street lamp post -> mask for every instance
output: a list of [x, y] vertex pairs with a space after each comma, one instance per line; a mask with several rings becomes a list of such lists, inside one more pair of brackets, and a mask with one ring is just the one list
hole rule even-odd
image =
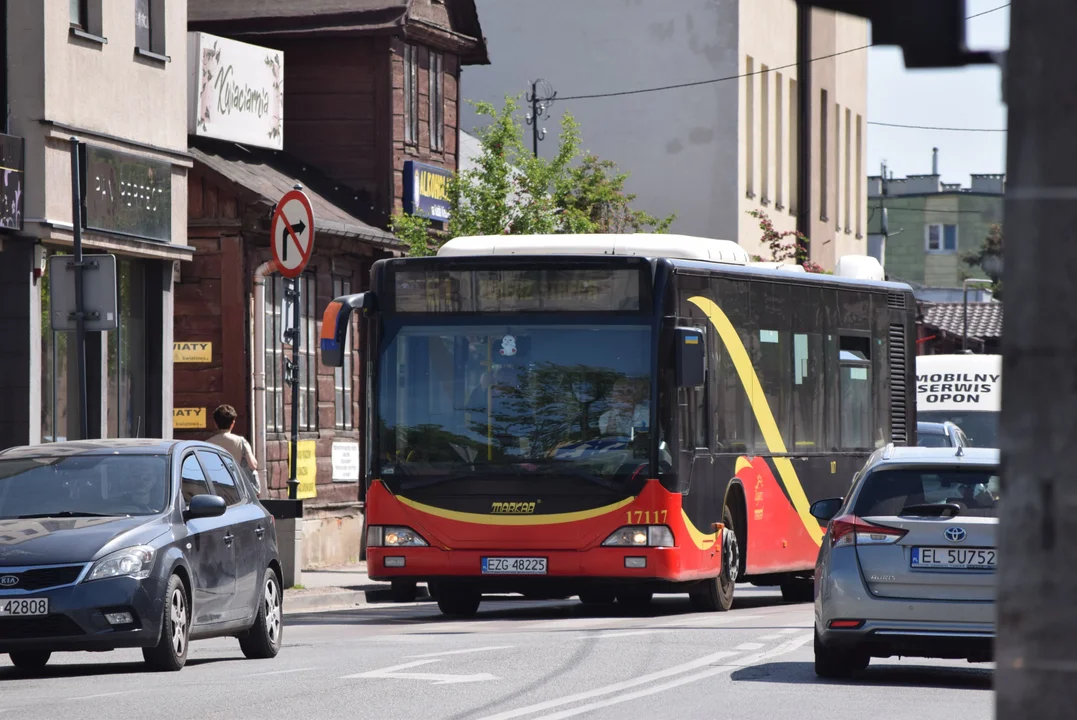
[[962, 349], [963, 354], [967, 352], [968, 329], [968, 288], [970, 284], [992, 284], [991, 280], [979, 278], [968, 278], [963, 281], [963, 326]]

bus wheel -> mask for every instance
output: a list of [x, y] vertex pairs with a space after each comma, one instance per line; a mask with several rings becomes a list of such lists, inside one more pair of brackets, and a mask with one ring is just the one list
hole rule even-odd
[[481, 594], [476, 590], [464, 588], [440, 586], [438, 590], [437, 602], [439, 609], [444, 615], [458, 617], [470, 617], [475, 615], [481, 602]]
[[653, 596], [653, 592], [639, 591], [624, 591], [617, 594], [616, 597], [618, 603], [630, 609], [636, 610], [640, 610], [649, 606]]
[[780, 585], [783, 600], [787, 602], [798, 603], [814, 602], [814, 587], [813, 580], [798, 579], [791, 582]]
[[733, 524], [733, 517], [730, 509], [727, 505], [723, 511], [723, 521], [725, 528], [722, 534], [722, 565], [719, 577], [704, 581], [698, 588], [689, 594], [693, 608], [702, 612], [728, 611], [732, 607], [735, 586], [739, 572], [740, 558], [740, 550]]
[[579, 593], [579, 598], [582, 603], [586, 605], [606, 605], [614, 603], [617, 598], [616, 594], [612, 591], [608, 590], [593, 590]]

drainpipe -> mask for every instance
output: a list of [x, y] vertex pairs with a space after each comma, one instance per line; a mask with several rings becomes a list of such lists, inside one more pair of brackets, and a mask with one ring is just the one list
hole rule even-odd
[[265, 341], [265, 285], [266, 277], [274, 273], [276, 269], [275, 262], [265, 262], [255, 269], [253, 281], [254, 288], [253, 357], [254, 379], [254, 421], [252, 425], [252, 438], [260, 476], [262, 480], [262, 497], [268, 497], [269, 471], [266, 462], [266, 428]]

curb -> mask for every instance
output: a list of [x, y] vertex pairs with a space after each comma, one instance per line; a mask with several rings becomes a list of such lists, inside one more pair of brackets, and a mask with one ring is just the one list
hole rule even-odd
[[[291, 596], [285, 596], [284, 609], [285, 615], [347, 610], [375, 604], [411, 604], [409, 603], [398, 603], [393, 600], [391, 587], [386, 584], [384, 587], [378, 586], [362, 590], [342, 590], [338, 592]], [[414, 602], [429, 602], [431, 599], [425, 587], [419, 587]]]

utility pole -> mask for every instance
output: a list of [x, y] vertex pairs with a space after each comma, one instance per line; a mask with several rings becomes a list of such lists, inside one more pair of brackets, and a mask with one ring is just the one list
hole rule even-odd
[[538, 157], [538, 143], [545, 138], [546, 129], [538, 124], [543, 117], [549, 117], [548, 110], [557, 95], [548, 81], [540, 78], [531, 83], [531, 92], [526, 98], [532, 107], [525, 117], [527, 124], [532, 126], [533, 153], [536, 158]]
[[1077, 381], [1073, 365], [1077, 346], [1077, 287], [1072, 277], [1077, 248], [1069, 239], [1077, 222], [1077, 140], [1071, 121], [1077, 111], [1077, 76], [1072, 71], [1073, 34], [1077, 28], [1077, 3], [1057, 3], [1046, 13], [1041, 3], [1015, 2], [1011, 7], [1010, 42], [1004, 73], [1004, 97], [1008, 105], [1007, 193], [1005, 203], [1006, 233], [1021, 239], [1005, 259], [1006, 296], [1001, 426], [1002, 492], [997, 582], [996, 717], [1008, 720], [1072, 718], [1077, 670], [1077, 620], [1072, 607], [1077, 594], [1077, 575], [1070, 571], [1077, 534], [1077, 491], [1069, 449], [1077, 445]]
[[73, 241], [76, 321], [76, 369], [79, 412], [79, 439], [84, 440], [89, 439], [89, 419], [87, 376], [86, 330], [85, 323], [86, 318], [84, 305], [85, 265], [83, 254], [81, 231], [82, 219], [81, 209], [82, 201], [80, 161], [80, 143], [76, 137], [70, 137]]

